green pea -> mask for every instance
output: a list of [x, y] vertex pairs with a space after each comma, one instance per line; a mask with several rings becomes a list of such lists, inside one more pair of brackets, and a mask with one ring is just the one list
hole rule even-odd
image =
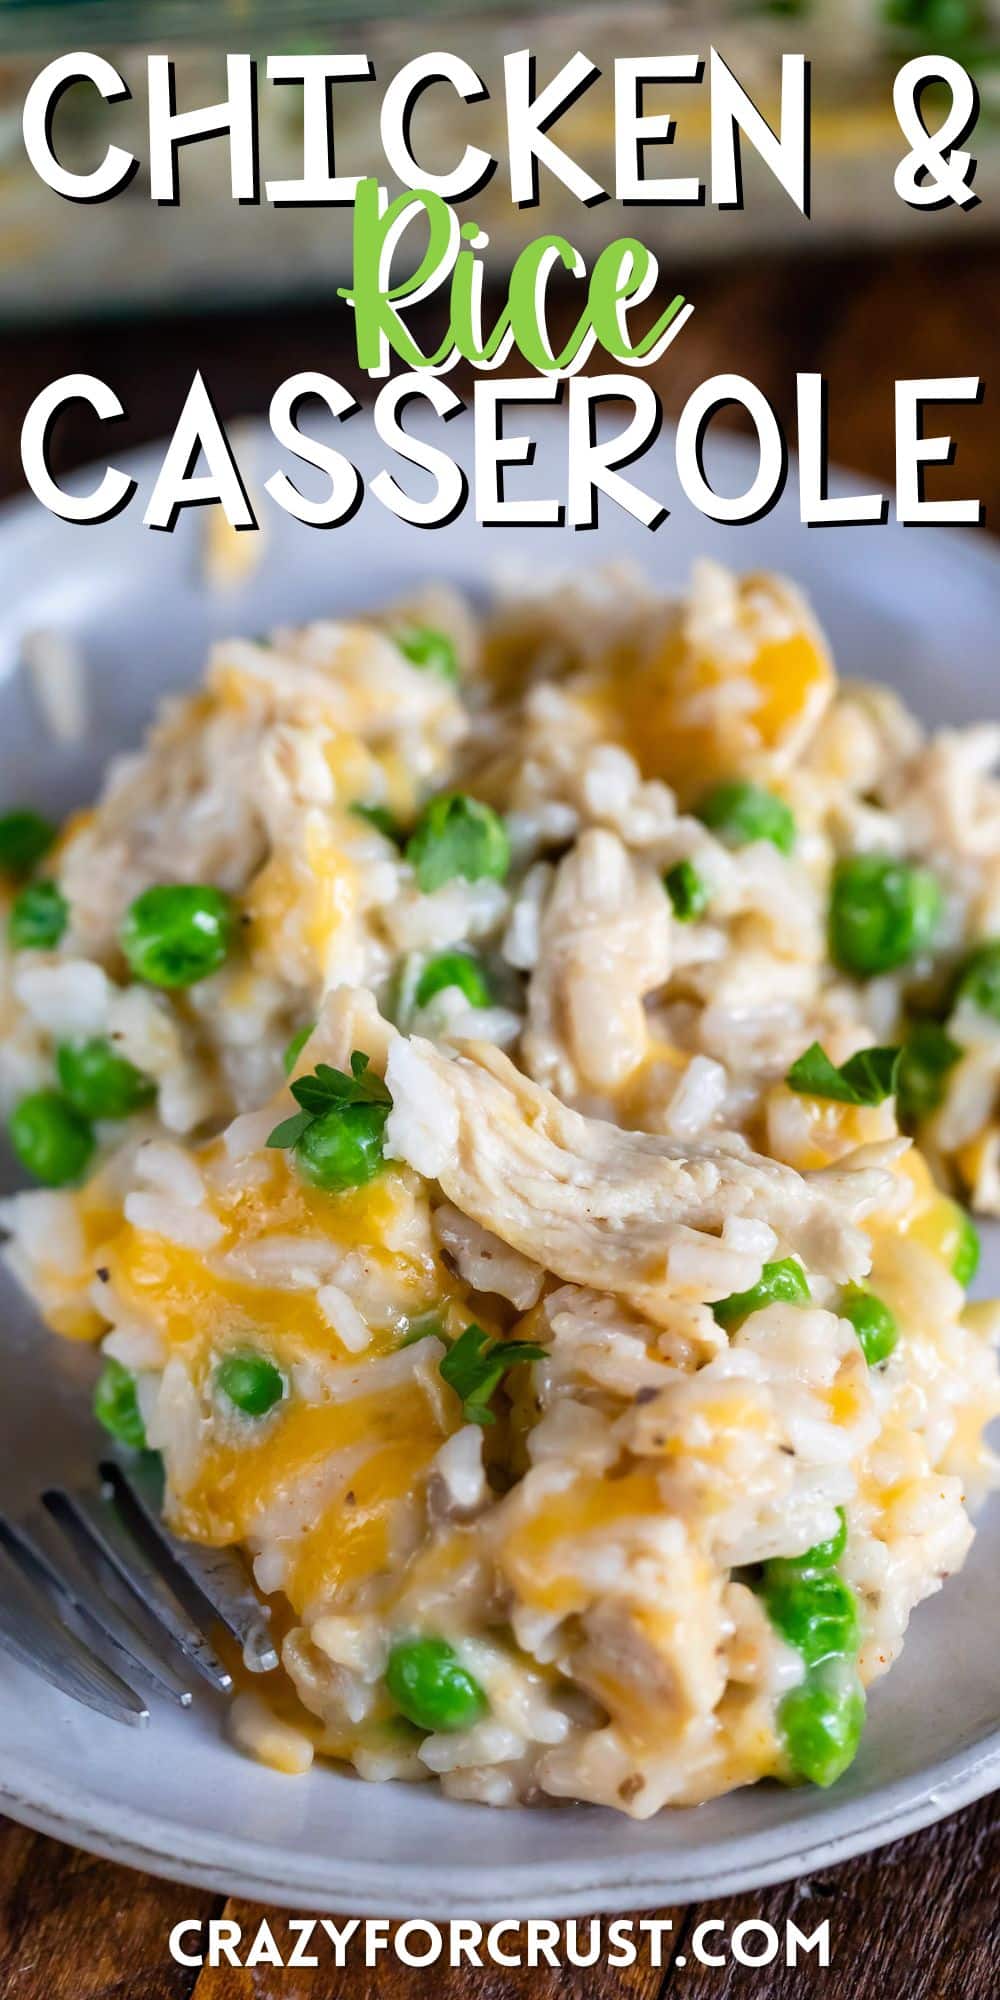
[[47, 820], [29, 808], [18, 808], [0, 816], [0, 869], [15, 877], [27, 875], [50, 848], [56, 836], [56, 828]]
[[932, 1114], [943, 1100], [948, 1072], [961, 1057], [962, 1050], [936, 1021], [921, 1021], [911, 1029], [903, 1048], [897, 1074], [897, 1106], [901, 1121], [913, 1124]]
[[831, 1661], [807, 1674], [805, 1681], [784, 1696], [777, 1717], [792, 1773], [826, 1789], [845, 1773], [857, 1753], [865, 1722], [865, 1693], [855, 1670], [845, 1661]]
[[943, 898], [939, 883], [929, 870], [886, 856], [867, 854], [840, 860], [834, 872], [829, 921], [831, 955], [843, 971], [862, 977], [885, 973], [913, 961], [932, 944], [942, 914]]
[[841, 1316], [847, 1319], [854, 1328], [865, 1359], [870, 1367], [876, 1366], [888, 1359], [896, 1347], [899, 1337], [898, 1323], [890, 1308], [877, 1296], [861, 1287], [850, 1287], [843, 1296], [838, 1309]]
[[838, 1518], [838, 1527], [834, 1535], [822, 1542], [815, 1544], [799, 1556], [772, 1559], [766, 1566], [766, 1576], [800, 1576], [804, 1573], [834, 1568], [845, 1551], [847, 1540], [847, 1520], [845, 1510], [840, 1506], [836, 1510]]
[[420, 889], [428, 894], [456, 876], [471, 881], [487, 878], [504, 880], [511, 860], [509, 837], [502, 818], [489, 806], [460, 792], [440, 794], [426, 805], [405, 848], [405, 856], [415, 870]]
[[666, 872], [663, 879], [676, 919], [681, 922], [692, 921], [704, 913], [710, 901], [708, 887], [692, 862], [688, 858], [678, 862]]
[[384, 1163], [384, 1129], [389, 1107], [377, 1104], [348, 1103], [335, 1106], [311, 1120], [294, 1147], [296, 1163], [304, 1179], [330, 1192], [338, 1192], [365, 1185], [379, 1173]]
[[97, 1037], [84, 1041], [61, 1044], [56, 1050], [56, 1069], [63, 1091], [76, 1110], [92, 1119], [120, 1119], [128, 1116], [152, 1102], [156, 1095], [156, 1084], [127, 1059], [116, 1052], [108, 1038]]
[[965, 961], [955, 989], [955, 1002], [966, 1000], [980, 1013], [995, 1019], [1000, 1019], [1000, 940], [992, 940], [977, 947]]
[[80, 1180], [93, 1152], [95, 1142], [90, 1123], [56, 1090], [41, 1090], [22, 1099], [8, 1120], [9, 1139], [20, 1162], [35, 1179], [49, 1186], [61, 1186]]
[[433, 671], [450, 682], [457, 683], [459, 679], [458, 661], [454, 644], [444, 632], [427, 627], [416, 627], [395, 634], [396, 642], [406, 658], [417, 667]]
[[283, 1055], [283, 1066], [286, 1077], [290, 1075], [294, 1069], [302, 1050], [314, 1031], [316, 1023], [311, 1022], [305, 1024], [291, 1037], [286, 1046]]
[[698, 808], [698, 817], [727, 845], [738, 847], [760, 840], [768, 840], [786, 855], [792, 853], [796, 835], [795, 819], [788, 805], [773, 793], [748, 781], [737, 780], [722, 783], [711, 791]]
[[453, 1647], [438, 1636], [397, 1640], [390, 1652], [385, 1675], [388, 1692], [404, 1716], [422, 1730], [431, 1732], [454, 1731], [469, 1728], [488, 1711], [486, 1695], [476, 1680], [462, 1665]]
[[856, 1597], [847, 1582], [833, 1569], [806, 1571], [777, 1563], [766, 1567], [762, 1594], [770, 1620], [782, 1637], [800, 1652], [809, 1667], [833, 1656], [856, 1654], [860, 1640], [860, 1624]]
[[165, 884], [153, 886], [136, 898], [127, 912], [120, 933], [122, 949], [134, 975], [146, 983], [167, 988], [186, 987], [206, 978], [222, 966], [231, 944], [234, 924], [233, 902], [224, 891], [209, 885]]
[[800, 1264], [794, 1259], [784, 1259], [763, 1265], [761, 1276], [756, 1285], [741, 1293], [731, 1295], [713, 1304], [712, 1311], [717, 1321], [726, 1328], [771, 1303], [782, 1302], [797, 1304], [808, 1303], [811, 1299], [809, 1284]]
[[951, 1266], [953, 1275], [964, 1289], [968, 1288], [978, 1271], [981, 1254], [981, 1243], [979, 1235], [969, 1215], [955, 1204], [958, 1217], [958, 1238], [952, 1255]]
[[451, 987], [458, 987], [472, 1008], [484, 1008], [490, 1006], [492, 997], [487, 979], [478, 962], [471, 953], [456, 949], [440, 953], [425, 965], [417, 983], [414, 997], [417, 1007], [425, 1007], [436, 994]]
[[16, 896], [8, 918], [8, 933], [11, 944], [17, 949], [50, 949], [59, 942], [67, 926], [69, 914], [67, 901], [55, 881], [45, 879], [26, 885]]
[[96, 1418], [111, 1435], [133, 1449], [144, 1450], [147, 1446], [144, 1422], [138, 1405], [136, 1382], [131, 1372], [113, 1357], [106, 1357], [94, 1394], [92, 1407]]
[[215, 1379], [218, 1388], [241, 1413], [256, 1418], [267, 1415], [287, 1394], [287, 1381], [281, 1370], [264, 1354], [249, 1351], [229, 1355], [219, 1364]]

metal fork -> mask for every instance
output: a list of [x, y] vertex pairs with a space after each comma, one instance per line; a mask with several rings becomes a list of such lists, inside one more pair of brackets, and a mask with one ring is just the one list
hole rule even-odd
[[145, 1698], [150, 1692], [189, 1706], [195, 1675], [223, 1695], [232, 1692], [233, 1676], [215, 1649], [211, 1631], [220, 1624], [236, 1643], [250, 1672], [268, 1672], [279, 1664], [265, 1609], [259, 1603], [240, 1559], [228, 1551], [201, 1548], [178, 1541], [161, 1521], [162, 1473], [154, 1453], [103, 1460], [93, 1487], [49, 1487], [23, 1516], [0, 1515], [0, 1651], [41, 1675], [61, 1692], [116, 1721], [141, 1726], [150, 1720]]

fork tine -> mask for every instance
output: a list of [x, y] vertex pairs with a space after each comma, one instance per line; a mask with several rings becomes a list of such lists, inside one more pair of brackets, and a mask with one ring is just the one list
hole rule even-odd
[[168, 1587], [160, 1573], [125, 1529], [112, 1509], [90, 1495], [49, 1488], [42, 1496], [43, 1502], [92, 1574], [94, 1550], [103, 1557], [184, 1655], [216, 1690], [227, 1694], [232, 1688], [232, 1677]]
[[59, 1691], [112, 1720], [140, 1727], [149, 1721], [149, 1712], [139, 1696], [66, 1627], [53, 1621], [5, 1552], [1, 1558], [3, 1588], [0, 1594], [0, 1650], [30, 1670], [38, 1673]]
[[269, 1672], [278, 1666], [280, 1660], [268, 1627], [268, 1619], [249, 1584], [242, 1564], [226, 1549], [205, 1549], [179, 1541], [163, 1524], [160, 1512], [162, 1477], [154, 1459], [141, 1460], [127, 1469], [112, 1459], [101, 1464], [100, 1471], [127, 1508], [135, 1508], [146, 1531], [195, 1588], [211, 1610], [241, 1646], [245, 1664], [252, 1672]]
[[55, 1564], [29, 1523], [13, 1523], [0, 1514], [0, 1545], [25, 1576], [59, 1605], [68, 1607], [121, 1656], [130, 1671], [143, 1677], [156, 1692], [187, 1706], [191, 1703], [191, 1692], [171, 1673], [154, 1661], [136, 1627], [98, 1590], [96, 1603], [82, 1593]]

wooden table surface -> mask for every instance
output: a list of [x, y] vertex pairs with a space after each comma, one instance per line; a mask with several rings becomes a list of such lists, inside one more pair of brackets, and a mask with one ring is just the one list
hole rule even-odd
[[[589, 2000], [654, 2000], [669, 1987], [682, 2000], [756, 1993], [782, 2000], [815, 1992], [833, 2000], [993, 2000], [1000, 1989], [1000, 1807], [994, 1797], [920, 1834], [822, 1875], [673, 1915], [675, 1954], [705, 1914], [723, 1916], [728, 1927], [749, 1916], [780, 1924], [791, 1915], [808, 1931], [830, 1916], [832, 1966], [705, 1969], [693, 1963], [657, 1973], [643, 1957], [632, 1970], [408, 1970], [385, 1958], [376, 1970], [184, 1970], [168, 1957], [168, 1931], [183, 1917], [231, 1916], [252, 1932], [261, 1912], [211, 1894], [157, 1882], [0, 1821], [0, 2000], [330, 2000], [439, 1995], [445, 2000], [492, 2000], [503, 1991], [536, 2000], [587, 1994]], [[820, 369], [830, 384], [831, 449], [835, 457], [891, 485], [893, 470], [893, 382], [896, 377], [974, 373], [986, 379], [985, 407], [948, 413], [959, 454], [940, 491], [979, 495], [995, 529], [1000, 522], [1000, 453], [990, 396], [1000, 345], [1000, 259], [992, 242], [935, 256], [912, 251], [747, 263], [687, 275], [696, 315], [652, 376], [670, 414], [704, 376], [725, 369], [745, 373], [769, 395], [791, 434], [796, 370]], [[49, 380], [71, 369], [97, 373], [116, 387], [130, 415], [115, 431], [115, 449], [157, 437], [172, 427], [195, 367], [202, 368], [224, 417], [263, 413], [275, 385], [294, 369], [319, 366], [360, 389], [327, 307], [133, 325], [111, 323], [0, 332], [0, 494], [22, 491], [17, 435], [27, 403]], [[56, 433], [56, 465], [61, 469], [100, 453], [99, 428], [76, 410]]]

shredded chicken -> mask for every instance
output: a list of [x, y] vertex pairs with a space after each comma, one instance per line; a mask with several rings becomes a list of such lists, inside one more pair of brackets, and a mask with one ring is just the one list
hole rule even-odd
[[882, 788], [886, 807], [898, 814], [912, 846], [933, 861], [943, 852], [962, 858], [995, 856], [1000, 838], [1000, 785], [992, 774], [1000, 756], [1000, 724], [986, 723], [960, 731], [946, 729], [926, 743], [907, 765], [889, 772]]
[[74, 937], [81, 951], [114, 959], [121, 914], [135, 895], [164, 876], [165, 858], [173, 881], [208, 882], [241, 895], [269, 857], [280, 871], [299, 872], [301, 882], [270, 878], [275, 900], [308, 908], [317, 873], [316, 834], [324, 829], [307, 818], [311, 808], [325, 814], [377, 789], [382, 780], [370, 753], [404, 730], [422, 747], [409, 760], [415, 784], [433, 787], [467, 726], [462, 704], [447, 678], [415, 670], [390, 637], [362, 624], [324, 622], [276, 632], [271, 643], [229, 639], [214, 647], [204, 691], [166, 704], [143, 752], [116, 760], [98, 806], [71, 833], [60, 859], [60, 878], [73, 912]]
[[522, 1044], [523, 1061], [532, 1076], [565, 1097], [573, 1097], [581, 1086], [598, 1091], [615, 1090], [636, 1068], [647, 1052], [649, 1036], [643, 998], [666, 981], [670, 970], [670, 905], [655, 871], [631, 858], [621, 840], [608, 830], [588, 828], [559, 865], [541, 923], [539, 962], [528, 992], [528, 1021]]
[[498, 1294], [512, 1303], [520, 1311], [526, 1311], [536, 1304], [542, 1290], [545, 1274], [540, 1266], [520, 1255], [490, 1232], [471, 1222], [448, 1203], [443, 1203], [434, 1211], [433, 1229], [444, 1251], [449, 1254], [463, 1279], [479, 1291]]
[[866, 1238], [852, 1223], [887, 1195], [888, 1177], [876, 1168], [852, 1173], [841, 1166], [835, 1182], [809, 1177], [750, 1152], [736, 1135], [720, 1134], [716, 1145], [684, 1147], [658, 1136], [628, 1131], [569, 1110], [552, 1094], [523, 1076], [498, 1050], [479, 1044], [450, 1060], [428, 1042], [415, 1038], [391, 1043], [386, 1074], [395, 1105], [387, 1126], [387, 1147], [440, 1185], [450, 1202], [504, 1241], [566, 1280], [619, 1294], [661, 1324], [677, 1297], [676, 1277], [668, 1272], [669, 1254], [701, 1236], [716, 1240], [734, 1218], [766, 1213], [786, 1248], [801, 1255], [810, 1267], [842, 1282], [862, 1277], [870, 1265]]

